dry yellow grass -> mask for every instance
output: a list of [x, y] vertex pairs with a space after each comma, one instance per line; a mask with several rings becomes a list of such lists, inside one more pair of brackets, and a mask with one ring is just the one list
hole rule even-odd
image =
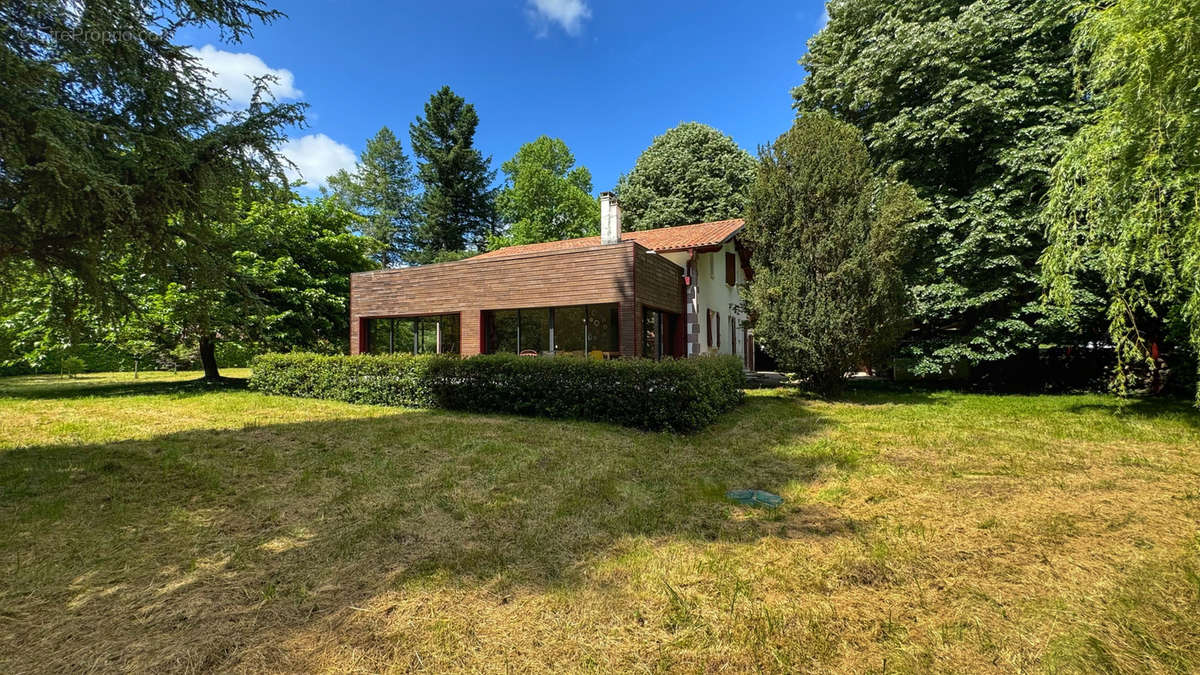
[[[68, 383], [51, 378], [10, 378], [0, 387], [0, 671], [427, 671], [1002, 672], [1195, 672], [1200, 666], [1200, 418], [1183, 404], [1136, 403], [1124, 408], [1104, 396], [1018, 397], [857, 390], [836, 403], [807, 399], [793, 391], [760, 391], [713, 429], [688, 437], [643, 433], [603, 425], [382, 408], [263, 396], [234, 388], [214, 390], [155, 374], [135, 384], [121, 376], [92, 376]], [[780, 492], [787, 502], [776, 512], [737, 508], [722, 497], [735, 486]]]

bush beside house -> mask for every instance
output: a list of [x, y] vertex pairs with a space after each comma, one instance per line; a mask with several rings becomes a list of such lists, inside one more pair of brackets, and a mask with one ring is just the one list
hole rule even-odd
[[649, 430], [692, 431], [706, 426], [742, 400], [744, 380], [741, 360], [730, 356], [658, 361], [640, 360], [599, 361], [569, 358], [524, 358], [511, 355], [485, 355], [466, 359], [432, 356], [327, 356], [300, 353], [263, 355], [253, 360], [250, 387], [260, 392], [371, 404], [442, 408], [469, 412], [503, 413], [608, 422]]

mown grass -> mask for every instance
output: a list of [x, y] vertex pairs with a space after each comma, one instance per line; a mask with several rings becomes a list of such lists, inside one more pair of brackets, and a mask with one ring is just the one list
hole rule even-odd
[[[181, 375], [0, 379], [0, 672], [101, 670], [407, 671], [411, 670], [895, 672], [1195, 672], [1200, 665], [1200, 417], [1183, 403], [1120, 403], [1106, 396], [1010, 397], [857, 389], [837, 402], [810, 399], [793, 390], [762, 390], [713, 428], [691, 436], [643, 433], [605, 425], [361, 406], [259, 395], [232, 384], [212, 388]], [[788, 500], [775, 512], [741, 508], [722, 498], [734, 487], [770, 489]]]

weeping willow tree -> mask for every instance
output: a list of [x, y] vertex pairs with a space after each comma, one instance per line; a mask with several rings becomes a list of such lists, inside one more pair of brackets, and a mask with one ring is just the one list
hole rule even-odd
[[1133, 388], [1136, 374], [1150, 365], [1158, 342], [1172, 343], [1193, 358], [1200, 350], [1200, 0], [1118, 0], [1102, 4], [1078, 26], [1073, 38], [1082, 78], [1082, 94], [1099, 104], [1095, 117], [1076, 134], [1053, 171], [1053, 185], [1046, 204], [1049, 244], [1042, 261], [1051, 298], [1063, 303], [1081, 274], [1090, 267], [1100, 271], [1107, 289], [1109, 330], [1119, 358], [1113, 386], [1123, 394]]

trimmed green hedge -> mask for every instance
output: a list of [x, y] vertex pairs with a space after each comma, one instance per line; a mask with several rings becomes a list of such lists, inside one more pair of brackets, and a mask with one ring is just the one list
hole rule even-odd
[[371, 404], [443, 408], [462, 411], [504, 413], [608, 422], [650, 430], [691, 431], [706, 426], [742, 400], [744, 381], [741, 361], [732, 355], [656, 362], [642, 359], [601, 361], [572, 358], [534, 358], [509, 355], [488, 355], [465, 358], [429, 356], [328, 356], [298, 353], [261, 355], [253, 360], [250, 387], [261, 392]]

